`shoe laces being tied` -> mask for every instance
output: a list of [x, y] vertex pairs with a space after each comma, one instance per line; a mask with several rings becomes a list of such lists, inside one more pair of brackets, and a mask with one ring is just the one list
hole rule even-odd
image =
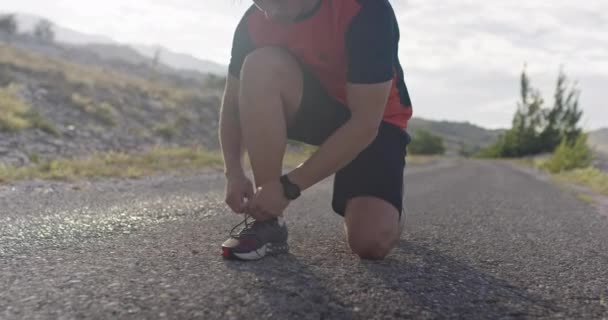
[[[244, 236], [252, 235], [257, 236], [257, 231], [263, 228], [271, 226], [274, 220], [272, 219], [261, 221], [256, 220], [251, 216], [245, 213], [245, 218], [240, 223], [233, 227], [230, 232], [230, 236], [234, 238], [238, 239]], [[244, 224], [244, 227], [237, 232], [237, 229]]]
[[[231, 229], [230, 233], [230, 237], [237, 239], [239, 239], [243, 236], [246, 235], [255, 234], [252, 230], [255, 222], [257, 221], [253, 219], [252, 223], [249, 221], [250, 215], [246, 214], [245, 213], [245, 218], [238, 224]], [[244, 225], [244, 227], [237, 232], [237, 229], [242, 225]]]
[[[245, 213], [245, 218], [238, 224], [231, 229], [230, 233], [230, 237], [236, 239], [240, 239], [244, 238], [248, 236], [252, 236], [260, 244], [262, 240], [256, 231], [265, 226], [269, 226], [268, 221], [258, 221], [254, 219], [249, 215]], [[255, 250], [259, 257], [263, 256], [259, 251], [259, 249], [255, 249]], [[237, 229], [244, 224], [244, 227], [237, 232]]]

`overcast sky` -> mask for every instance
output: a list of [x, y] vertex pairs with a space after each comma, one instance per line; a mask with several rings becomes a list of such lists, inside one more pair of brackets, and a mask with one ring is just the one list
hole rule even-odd
[[[567, 0], [538, 0], [516, 1], [492, 0], [393, 0], [399, 18], [402, 36], [400, 55], [417, 116], [440, 120], [466, 121], [492, 128], [509, 126], [517, 100], [519, 75], [526, 62], [534, 85], [540, 88], [548, 103], [552, 103], [553, 87], [560, 65], [564, 64], [566, 72], [573, 80], [577, 80], [582, 91], [581, 104], [585, 112], [584, 126], [591, 129], [608, 125], [608, 0], [589, 0], [582, 2]], [[0, 0], [1, 11], [16, 11], [46, 16], [60, 25], [87, 33], [104, 35], [118, 41], [162, 45], [206, 59], [226, 64], [228, 60], [233, 30], [244, 11], [251, 3], [247, 0], [107, 0], [102, 1], [70, 0]]]

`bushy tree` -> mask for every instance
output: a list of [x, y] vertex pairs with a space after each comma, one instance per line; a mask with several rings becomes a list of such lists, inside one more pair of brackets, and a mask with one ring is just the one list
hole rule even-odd
[[579, 108], [579, 101], [580, 91], [574, 87], [568, 89], [567, 77], [561, 69], [558, 78], [554, 97], [555, 101], [552, 109], [546, 110], [545, 115], [546, 124], [540, 136], [545, 151], [549, 152], [555, 150], [560, 143], [565, 139], [567, 143], [574, 144], [578, 137], [583, 131], [578, 125], [583, 113]]
[[18, 27], [18, 26], [15, 15], [13, 14], [2, 14], [4, 15], [0, 15], [0, 33], [5, 33], [9, 35], [13, 35], [17, 33]]
[[423, 130], [419, 130], [414, 134], [411, 142], [408, 147], [408, 152], [413, 154], [426, 155], [439, 155], [445, 153], [445, 147], [442, 138], [438, 136], [434, 135], [427, 131]]
[[495, 144], [483, 150], [479, 155], [483, 157], [518, 157], [539, 154], [545, 152], [553, 152], [563, 140], [572, 145], [583, 131], [578, 125], [582, 115], [578, 101], [581, 92], [574, 87], [568, 88], [567, 79], [562, 69], [559, 75], [554, 96], [554, 105], [550, 108], [543, 108], [544, 101], [540, 92], [532, 87], [525, 68], [521, 75], [520, 86], [520, 100], [512, 122], [512, 128], [499, 138]]
[[460, 156], [465, 157], [471, 157], [475, 155], [480, 152], [481, 148], [480, 146], [474, 145], [468, 145], [463, 142], [460, 142], [459, 146], [459, 150], [458, 152]]
[[34, 36], [39, 39], [43, 41], [47, 41], [50, 42], [54, 41], [55, 35], [53, 24], [48, 20], [44, 19], [41, 19], [37, 24], [35, 27], [34, 32]]
[[539, 152], [540, 146], [538, 138], [538, 133], [541, 129], [543, 122], [543, 111], [542, 107], [544, 102], [540, 92], [532, 87], [529, 78], [524, 70], [521, 76], [521, 85], [520, 96], [521, 100], [518, 104], [518, 109], [513, 119], [512, 128], [505, 136], [505, 140], [503, 156], [510, 157], [516, 157], [525, 154], [531, 154]]

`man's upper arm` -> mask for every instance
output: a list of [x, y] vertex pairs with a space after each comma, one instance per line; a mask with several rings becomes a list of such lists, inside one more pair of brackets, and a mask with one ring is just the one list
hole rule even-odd
[[229, 72], [228, 76], [227, 76], [223, 99], [223, 103], [224, 107], [227, 107], [231, 109], [238, 109], [238, 99], [240, 82], [239, 79], [234, 76]]
[[234, 34], [231, 53], [231, 57], [229, 65], [229, 74], [239, 79], [240, 75], [241, 68], [247, 55], [254, 50], [254, 46], [250, 36], [249, 31], [247, 25], [247, 17], [256, 9], [253, 5], [245, 14], [239, 23], [236, 29]]
[[362, 119], [368, 119], [372, 125], [378, 125], [382, 119], [394, 77], [395, 73], [395, 61], [397, 53], [398, 31], [393, 10], [387, 0], [364, 0], [362, 9], [353, 20], [346, 35], [346, 41], [348, 60], [348, 74], [347, 97], [349, 106], [355, 118], [360, 113]]

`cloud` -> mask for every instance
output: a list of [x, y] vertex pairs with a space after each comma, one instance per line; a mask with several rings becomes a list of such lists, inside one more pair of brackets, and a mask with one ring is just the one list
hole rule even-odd
[[581, 104], [586, 114], [583, 122], [590, 128], [608, 125], [608, 112], [605, 108], [606, 92], [602, 87], [608, 87], [608, 18], [601, 13], [608, 12], [608, 1], [587, 1], [584, 6], [574, 2], [564, 0], [515, 2], [467, 0], [412, 0], [396, 4], [401, 30], [401, 58], [408, 75], [408, 83], [414, 100], [416, 116], [451, 119], [475, 122], [492, 127], [505, 127], [509, 125], [516, 105], [519, 76], [526, 62], [534, 84], [542, 90], [549, 104], [560, 65], [564, 65], [567, 75], [579, 81], [582, 92]]
[[[605, 102], [608, 98], [608, 42], [608, 0], [589, 0], [582, 3], [569, 0], [537, 0], [519, 1], [479, 0], [392, 0], [398, 15], [402, 34], [400, 54], [415, 107], [415, 115], [431, 118], [468, 121], [490, 127], [504, 127], [509, 126], [517, 98], [519, 75], [526, 62], [533, 82], [550, 102], [559, 67], [563, 64], [568, 75], [578, 81], [582, 91], [581, 104], [585, 112], [584, 122], [589, 129], [608, 125], [608, 110]], [[87, 33], [106, 35], [120, 41], [163, 45], [204, 58], [227, 64], [234, 28], [251, 1], [247, 0], [109, 0], [85, 3], [79, 0], [20, 0], [3, 3], [3, 10], [17, 10], [46, 16], [65, 26]]]

